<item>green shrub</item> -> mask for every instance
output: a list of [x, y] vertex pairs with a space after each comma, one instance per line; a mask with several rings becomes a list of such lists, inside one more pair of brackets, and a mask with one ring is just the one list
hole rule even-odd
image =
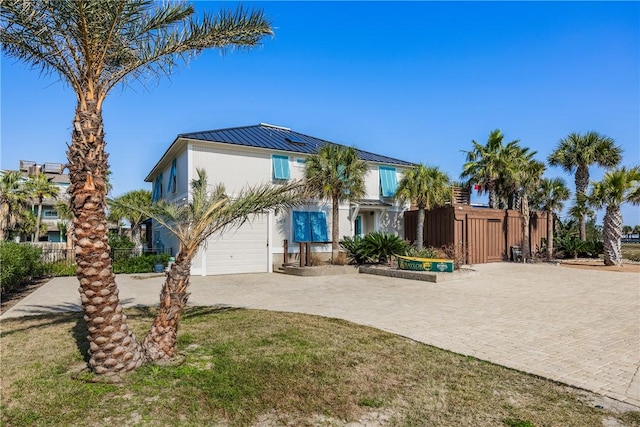
[[76, 276], [76, 265], [70, 263], [66, 261], [57, 261], [59, 262], [50, 263], [44, 265], [44, 273], [49, 276], [57, 277], [70, 276]]
[[150, 255], [135, 256], [124, 259], [118, 260], [113, 263], [113, 270], [115, 274], [124, 273], [128, 274], [137, 273], [144, 273], [153, 272], [156, 263], [162, 263], [165, 267], [168, 263], [170, 256], [166, 254], [157, 255], [149, 254]]
[[410, 247], [407, 252], [407, 256], [422, 258], [441, 258], [442, 256], [439, 250], [435, 248], [431, 247], [424, 247], [419, 250], [414, 247]]
[[17, 288], [25, 284], [34, 277], [38, 276], [42, 273], [41, 254], [42, 252], [40, 248], [30, 245], [11, 242], [0, 242], [0, 292], [4, 294]]
[[582, 250], [578, 255], [591, 258], [598, 258], [600, 254], [604, 254], [604, 242], [597, 240], [588, 240], [583, 243]]
[[364, 241], [362, 237], [356, 236], [353, 238], [346, 236], [340, 241], [340, 246], [347, 252], [347, 256], [350, 263], [363, 264], [371, 261], [371, 257], [369, 253], [367, 253], [367, 249], [364, 245]]
[[565, 236], [554, 239], [557, 251], [559, 256], [567, 258], [572, 257], [577, 258], [580, 253], [584, 252], [587, 243], [583, 241], [578, 237], [574, 235], [565, 235]]
[[363, 239], [363, 243], [366, 253], [369, 254], [372, 259], [380, 263], [387, 263], [390, 257], [394, 255], [404, 255], [407, 253], [408, 247], [407, 243], [398, 236], [391, 234], [377, 232], [367, 233]]
[[135, 244], [127, 237], [114, 232], [110, 232], [108, 236], [108, 243], [111, 249], [130, 249], [135, 247]]

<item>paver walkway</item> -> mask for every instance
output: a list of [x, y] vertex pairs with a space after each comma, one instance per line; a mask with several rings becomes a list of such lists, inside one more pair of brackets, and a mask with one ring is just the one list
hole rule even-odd
[[[555, 380], [640, 406], [640, 274], [580, 270], [544, 265], [498, 263], [475, 266], [480, 275], [467, 280], [432, 283], [365, 275], [298, 277], [279, 274], [260, 274], [196, 277], [192, 278], [190, 303], [194, 305], [223, 305], [305, 313], [340, 318], [382, 329], [442, 348]], [[41, 312], [79, 310], [79, 300], [75, 278], [57, 278], [39, 289], [3, 315], [0, 319]], [[139, 280], [124, 275], [117, 277], [124, 306], [157, 304], [162, 277]]]

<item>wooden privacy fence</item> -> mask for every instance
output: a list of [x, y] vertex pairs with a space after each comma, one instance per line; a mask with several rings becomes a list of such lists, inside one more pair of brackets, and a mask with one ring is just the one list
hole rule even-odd
[[[522, 219], [519, 211], [471, 207], [467, 205], [454, 205], [430, 210], [425, 213], [424, 234], [424, 245], [434, 247], [451, 246], [455, 247], [458, 258], [469, 264], [473, 264], [504, 261], [510, 259], [511, 247], [522, 246]], [[546, 239], [547, 225], [545, 212], [534, 211], [531, 216], [530, 223], [530, 247], [532, 254], [542, 247], [543, 239]], [[416, 237], [417, 219], [418, 211], [406, 211], [404, 215], [404, 225], [405, 239], [414, 242]]]

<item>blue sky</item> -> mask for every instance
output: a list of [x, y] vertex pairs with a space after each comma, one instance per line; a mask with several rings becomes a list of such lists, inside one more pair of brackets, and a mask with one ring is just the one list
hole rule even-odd
[[[151, 188], [143, 179], [178, 133], [255, 124], [265, 122], [292, 128], [300, 132], [385, 155], [439, 166], [457, 180], [472, 138], [483, 143], [492, 129], [501, 128], [507, 141], [518, 138], [544, 161], [560, 139], [572, 132], [595, 130], [613, 138], [624, 148], [624, 165], [640, 164], [640, 3], [634, 2], [269, 2], [244, 4], [260, 6], [272, 20], [276, 35], [251, 51], [235, 52], [223, 56], [214, 51], [204, 53], [170, 78], [113, 90], [104, 106], [104, 120], [115, 195], [139, 188]], [[56, 79], [2, 57], [1, 84], [1, 168], [16, 168], [19, 160], [64, 162], [75, 104], [74, 92]], [[623, 209], [625, 224], [640, 224], [640, 208], [628, 206]], [[573, 190], [573, 179], [556, 168], [548, 168], [546, 177], [562, 176]], [[216, 9], [220, 3], [196, 2], [196, 9]], [[592, 180], [601, 179], [603, 171], [592, 167]], [[222, 5], [235, 8], [236, 3], [227, 2]]]

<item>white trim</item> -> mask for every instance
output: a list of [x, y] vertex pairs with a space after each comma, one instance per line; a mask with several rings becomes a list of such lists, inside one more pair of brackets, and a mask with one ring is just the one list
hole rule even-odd
[[273, 265], [272, 238], [273, 216], [269, 210], [266, 214], [267, 216], [267, 256], [267, 273], [273, 273]]

